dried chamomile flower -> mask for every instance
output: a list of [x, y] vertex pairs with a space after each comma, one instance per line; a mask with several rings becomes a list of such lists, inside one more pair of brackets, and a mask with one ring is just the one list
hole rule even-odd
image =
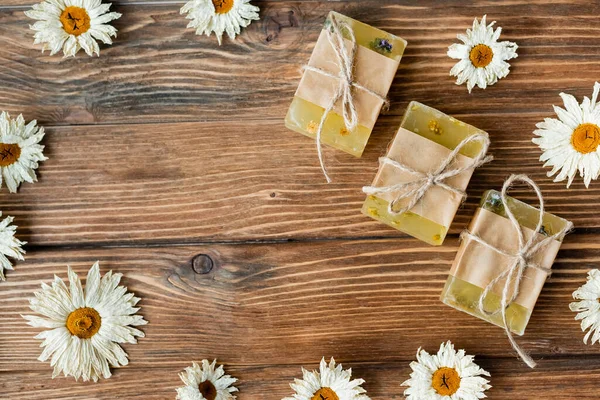
[[29, 17], [38, 21], [29, 27], [36, 32], [34, 44], [42, 44], [42, 51], [50, 49], [50, 55], [54, 55], [62, 50], [65, 57], [74, 56], [82, 47], [89, 56], [98, 55], [100, 50], [97, 40], [109, 45], [113, 43], [111, 37], [116, 37], [117, 30], [108, 23], [121, 17], [121, 13], [107, 12], [112, 4], [102, 4], [101, 0], [45, 0], [24, 13]]
[[460, 34], [456, 36], [464, 44], [452, 44], [447, 53], [449, 57], [459, 60], [450, 71], [450, 76], [457, 77], [456, 85], [460, 85], [466, 82], [469, 93], [476, 86], [485, 89], [488, 85], [492, 85], [509, 74], [510, 64], [506, 61], [517, 57], [516, 51], [518, 47], [516, 43], [506, 41], [498, 42], [501, 32], [501, 28], [493, 29], [495, 21], [487, 25], [485, 14], [480, 22], [475, 18], [472, 29], [467, 29], [466, 34]]
[[600, 270], [595, 269], [588, 272], [587, 282], [573, 293], [573, 298], [581, 301], [569, 303], [571, 311], [578, 312], [574, 320], [581, 320], [581, 328], [583, 332], [589, 329], [583, 340], [586, 345], [591, 335], [591, 344], [594, 344], [600, 340]]
[[548, 118], [536, 125], [538, 129], [533, 132], [538, 136], [532, 139], [533, 143], [537, 144], [543, 152], [539, 160], [545, 162], [544, 166], [551, 166], [552, 170], [547, 173], [549, 177], [559, 172], [553, 182], [563, 181], [568, 178], [567, 189], [571, 185], [578, 170], [587, 189], [592, 180], [596, 180], [600, 174], [600, 155], [599, 151], [600, 137], [600, 106], [597, 102], [600, 89], [600, 83], [596, 82], [594, 86], [592, 98], [584, 97], [580, 105], [574, 96], [564, 93], [560, 93], [566, 109], [554, 106], [554, 110], [559, 119]]
[[437, 354], [432, 355], [420, 348], [417, 353], [417, 362], [413, 362], [409, 365], [413, 371], [410, 379], [404, 382], [401, 386], [408, 386], [404, 393], [408, 400], [468, 400], [486, 398], [484, 392], [491, 387], [483, 376], [491, 375], [473, 362], [474, 357], [465, 354], [464, 350], [455, 351], [454, 347], [450, 341], [441, 345]]
[[[23, 254], [26, 252], [20, 247], [27, 243], [14, 237], [17, 227], [16, 225], [10, 225], [14, 218], [8, 215], [0, 224], [0, 281], [5, 281], [4, 270], [13, 270], [12, 264], [6, 256], [20, 260], [24, 260]], [[0, 216], [2, 216], [1, 211]]]
[[39, 144], [44, 136], [44, 129], [37, 126], [35, 120], [26, 124], [22, 115], [20, 115], [15, 119], [11, 119], [9, 113], [3, 112], [0, 115], [0, 187], [3, 179], [10, 192], [14, 193], [23, 181], [32, 183], [37, 181], [35, 170], [39, 167], [38, 162], [48, 160], [43, 154], [44, 146]]
[[259, 20], [259, 7], [250, 4], [250, 0], [190, 0], [180, 10], [181, 14], [187, 13], [186, 18], [191, 20], [186, 27], [196, 29], [196, 34], [200, 35], [205, 34], [209, 37], [213, 31], [217, 37], [219, 45], [221, 45], [223, 33], [227, 33], [230, 39], [234, 39], [241, 31], [241, 27], [247, 27], [253, 20]]
[[51, 358], [51, 364], [54, 368], [53, 378], [61, 373], [85, 381], [93, 380], [95, 383], [100, 377], [107, 378], [111, 376], [110, 368], [128, 365], [128, 356], [119, 344], [124, 343], [137, 343], [136, 337], [144, 337], [144, 333], [133, 327], [147, 324], [143, 317], [136, 314], [139, 309], [135, 306], [140, 299], [127, 292], [127, 288], [119, 285], [122, 274], [113, 274], [111, 270], [101, 278], [98, 261], [88, 272], [85, 291], [77, 274], [68, 268], [69, 287], [60, 277], [55, 276], [52, 286], [42, 283], [42, 289], [34, 293], [36, 297], [30, 300], [30, 309], [47, 317], [24, 316], [30, 326], [49, 329], [38, 334], [35, 338], [44, 340], [42, 346], [44, 350], [38, 359], [43, 362]]
[[290, 386], [296, 393], [290, 397], [287, 397], [282, 400], [370, 400], [365, 391], [361, 386], [364, 382], [363, 378], [351, 380], [351, 369], [343, 370], [341, 364], [336, 366], [332, 357], [328, 366], [323, 357], [320, 364], [320, 371], [308, 371], [302, 368], [303, 375], [303, 379], [296, 379]]
[[204, 359], [201, 366], [194, 362], [192, 366], [187, 368], [179, 375], [184, 384], [186, 385], [177, 389], [177, 400], [235, 400], [236, 396], [231, 394], [239, 390], [232, 385], [237, 379], [225, 374], [224, 369], [222, 365], [215, 369], [216, 359], [210, 364], [208, 360]]

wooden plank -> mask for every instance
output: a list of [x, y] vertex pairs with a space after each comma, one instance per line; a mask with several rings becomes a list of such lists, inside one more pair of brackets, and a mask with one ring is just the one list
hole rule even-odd
[[[176, 7], [182, 7], [188, 0], [117, 0], [110, 3], [116, 7], [119, 6], [132, 6], [155, 5], [162, 5]], [[0, 9], [28, 8], [40, 1], [30, 0], [4, 0], [0, 6]], [[259, 5], [263, 5], [267, 3], [267, 1], [253, 0], [251, 4]], [[305, 2], [318, 2], [322, 0], [294, 0], [298, 3]], [[268, 0], [269, 3], [274, 3], [282, 1], [290, 1], [288, 0]], [[342, 1], [356, 1], [354, 0], [339, 0]]]
[[[179, 243], [205, 241], [262, 240], [349, 237], [397, 237], [403, 234], [362, 215], [360, 210], [365, 197], [360, 188], [372, 181], [382, 154], [400, 122], [399, 116], [382, 117], [376, 131], [361, 160], [332, 149], [325, 149], [325, 159], [334, 180], [333, 184], [327, 185], [320, 171], [314, 141], [286, 129], [280, 121], [265, 121], [214, 123], [148, 124], [87, 127], [57, 127], [49, 129], [44, 141], [49, 159], [40, 168], [40, 181], [36, 184], [23, 184], [18, 194], [0, 191], [1, 212], [17, 217], [18, 237], [35, 244], [120, 243]], [[541, 184], [549, 211], [573, 220], [577, 228], [589, 230], [600, 227], [600, 217], [593, 207], [581, 206], [596, 202], [600, 189], [595, 183], [587, 191], [580, 181], [567, 190], [564, 183], [552, 183], [537, 159], [541, 151], [526, 136], [489, 125], [493, 141], [491, 151], [497, 160], [477, 170], [469, 188], [470, 197], [459, 212], [452, 230], [455, 235], [467, 225], [483, 191], [493, 188], [500, 189], [505, 178], [511, 173], [527, 173]], [[534, 125], [535, 118], [520, 115], [512, 120], [525, 125]], [[486, 126], [485, 117], [469, 116], [466, 120]], [[535, 203], [532, 194], [515, 191], [522, 199]]]
[[[409, 100], [420, 100], [455, 114], [468, 113], [485, 116], [489, 124], [520, 135], [529, 135], [533, 127], [513, 124], [515, 114], [535, 116], [536, 121], [552, 114], [551, 104], [559, 102], [558, 93], [564, 89], [580, 96], [591, 95], [592, 85], [600, 70], [600, 47], [596, 40], [599, 28], [592, 22], [599, 6], [590, 1], [520, 1], [466, 4], [462, 1], [387, 2], [363, 0], [359, 2], [301, 2], [293, 1], [259, 2], [262, 7], [261, 21], [253, 23], [235, 43], [227, 42], [220, 48], [213, 39], [196, 36], [179, 13], [179, 4], [116, 6], [125, 15], [114, 24], [121, 31], [115, 45], [103, 49], [100, 59], [84, 56], [69, 60], [44, 54], [34, 45], [28, 19], [21, 10], [3, 9], [0, 15], [0, 108], [49, 124], [135, 123], [210, 120], [229, 121], [260, 117], [282, 120], [299, 80], [299, 66], [307, 61], [326, 14], [334, 9], [407, 38], [409, 46], [390, 94], [393, 115], [400, 115]], [[520, 57], [514, 61], [511, 75], [492, 88], [468, 95], [464, 86], [458, 88], [447, 74], [454, 62], [446, 54], [447, 46], [456, 41], [455, 36], [470, 26], [473, 18], [485, 14], [497, 20], [504, 29], [504, 39], [518, 41]]]
[[[190, 359], [171, 367], [154, 366], [150, 368], [127, 367], [114, 373], [112, 378], [95, 384], [76, 382], [71, 378], [48, 379], [49, 371], [17, 371], [9, 373], [0, 373], [0, 384], [4, 395], [11, 399], [43, 400], [52, 399], [70, 400], [89, 399], [127, 399], [132, 398], [155, 399], [175, 399], [175, 389], [182, 385], [177, 374], [199, 354], [189, 354]], [[495, 360], [476, 358], [477, 362], [492, 374], [491, 381], [492, 389], [486, 392], [489, 398], [497, 400], [537, 400], [541, 398], [580, 399], [597, 400], [597, 378], [600, 373], [600, 362], [597, 358], [549, 360], [544, 367], [527, 371], [507, 359]], [[236, 386], [240, 391], [237, 398], [247, 400], [280, 399], [293, 393], [288, 385], [295, 378], [301, 378], [300, 366], [294, 365], [252, 366], [228, 363], [227, 372], [240, 379]], [[353, 376], [365, 379], [364, 387], [372, 400], [401, 399], [404, 388], [399, 385], [410, 375], [409, 363], [363, 363], [342, 359], [344, 368], [352, 368]], [[314, 361], [303, 366], [309, 369], [318, 368], [318, 362]]]
[[[311, 363], [331, 355], [358, 363], [390, 363], [411, 361], [419, 345], [434, 350], [442, 341], [449, 340], [484, 358], [508, 358], [516, 370], [526, 371], [527, 367], [515, 358], [503, 330], [442, 304], [439, 298], [457, 248], [456, 239], [441, 249], [424, 246], [414, 240], [327, 241], [306, 243], [120, 248], [77, 250], [35, 250], [10, 273], [0, 292], [0, 370], [10, 374], [16, 371], [48, 371], [48, 365], [35, 360], [40, 355], [39, 342], [32, 337], [40, 330], [26, 326], [21, 315], [30, 313], [27, 300], [43, 281], [49, 282], [55, 273], [64, 278], [67, 263], [83, 275], [95, 260], [100, 260], [103, 273], [110, 269], [126, 274], [123, 283], [141, 299], [141, 313], [150, 323], [143, 328], [146, 335], [139, 344], [126, 346], [134, 368], [173, 367], [180, 368], [192, 358], [214, 357], [238, 364], [255, 366]], [[583, 334], [568, 307], [572, 292], [582, 284], [591, 265], [597, 263], [600, 246], [594, 237], [575, 235], [559, 254], [552, 277], [544, 288], [525, 335], [517, 340], [544, 366], [548, 359], [596, 354], [594, 348], [583, 345]], [[205, 274], [194, 272], [190, 261], [202, 253], [212, 260], [213, 270]], [[209, 264], [197, 263], [198, 270]]]

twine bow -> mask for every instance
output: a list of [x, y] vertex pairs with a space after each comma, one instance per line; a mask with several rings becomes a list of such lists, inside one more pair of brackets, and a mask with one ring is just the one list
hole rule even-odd
[[[411, 209], [422, 199], [430, 188], [434, 186], [440, 187], [460, 197], [464, 200], [467, 197], [464, 191], [446, 183], [446, 180], [469, 170], [474, 169], [492, 160], [493, 156], [486, 156], [490, 143], [489, 137], [485, 134], [479, 133], [466, 138], [456, 146], [456, 147], [434, 172], [424, 173], [416, 170], [409, 166], [387, 157], [380, 158], [380, 164], [389, 164], [396, 168], [411, 173], [417, 177], [411, 181], [383, 187], [367, 186], [363, 187], [363, 192], [369, 195], [383, 194], [387, 193], [400, 192], [393, 201], [388, 204], [388, 213], [392, 215], [397, 215], [402, 214]], [[451, 168], [459, 153], [467, 144], [476, 141], [482, 142], [482, 148], [478, 155], [469, 163], [463, 167]], [[407, 205], [399, 210], [395, 210], [395, 205], [400, 201], [409, 198], [411, 199]]]
[[[484, 314], [490, 316], [501, 313], [505, 331], [512, 346], [524, 362], [531, 368], [535, 368], [536, 364], [534, 360], [518, 345], [511, 332], [506, 319], [506, 311], [519, 295], [521, 282], [525, 272], [530, 267], [544, 272], [548, 275], [552, 274], [551, 270], [532, 261], [536, 254], [552, 241], [560, 238], [570, 231], [573, 226], [571, 222], [557, 233], [542, 239], [535, 233], [540, 232], [543, 226], [544, 206], [544, 200], [540, 189], [527, 175], [511, 175], [508, 180], [504, 183], [501, 194], [502, 204], [507, 215], [518, 235], [519, 249], [516, 254], [509, 253], [487, 242], [477, 235], [466, 230], [461, 233], [462, 241], [467, 237], [494, 251], [511, 259], [509, 266], [486, 286], [479, 299], [478, 306], [480, 311]], [[540, 204], [538, 221], [534, 234], [526, 241], [523, 230], [507, 203], [507, 192], [515, 181], [525, 182], [536, 194]], [[491, 312], [484, 309], [484, 300], [496, 284], [505, 278], [505, 282], [502, 291], [500, 308]]]
[[[315, 72], [334, 79], [338, 80], [338, 86], [335, 92], [323, 114], [316, 132], [316, 136], [317, 150], [321, 169], [329, 184], [331, 181], [323, 161], [321, 138], [324, 125], [327, 117], [339, 101], [342, 100], [343, 119], [347, 130], [351, 132], [358, 126], [358, 116], [352, 91], [353, 87], [362, 90], [378, 98], [385, 104], [387, 104], [386, 98], [359, 83], [354, 81], [354, 67], [357, 44], [354, 33], [350, 26], [344, 21], [338, 22], [333, 14], [330, 19], [331, 23], [331, 29], [326, 29], [328, 40], [334, 51], [340, 71], [337, 75], [324, 70], [306, 64], [303, 69]], [[351, 45], [350, 49], [346, 48], [342, 32], [342, 28], [347, 32]]]

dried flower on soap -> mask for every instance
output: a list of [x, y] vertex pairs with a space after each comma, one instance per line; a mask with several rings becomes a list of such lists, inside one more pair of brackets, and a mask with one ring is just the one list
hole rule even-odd
[[238, 380], [226, 374], [222, 365], [216, 368], [216, 359], [210, 364], [208, 360], [204, 359], [201, 366], [194, 362], [192, 366], [187, 368], [179, 375], [184, 384], [186, 385], [177, 389], [177, 400], [235, 400], [236, 396], [231, 394], [239, 390], [235, 387], [231, 385]]
[[578, 312], [574, 320], [581, 320], [581, 328], [584, 332], [589, 329], [583, 340], [586, 345], [591, 336], [591, 343], [592, 345], [600, 341], [600, 270], [595, 269], [588, 272], [587, 282], [573, 293], [573, 298], [580, 301], [570, 303], [570, 307], [571, 311]]
[[3, 180], [10, 192], [14, 193], [23, 181], [32, 183], [37, 181], [35, 170], [38, 168], [40, 162], [48, 159], [43, 154], [44, 146], [38, 143], [44, 138], [44, 129], [37, 126], [35, 120], [26, 124], [22, 114], [15, 119], [11, 119], [9, 113], [3, 112], [0, 115], [0, 187]]
[[254, 20], [259, 20], [259, 7], [250, 4], [250, 0], [190, 0], [180, 10], [181, 14], [187, 14], [186, 18], [191, 20], [186, 27], [196, 29], [196, 34], [200, 35], [204, 34], [209, 36], [214, 32], [220, 46], [222, 43], [222, 37], [225, 32], [232, 41], [241, 32], [241, 28], [246, 27]]
[[98, 55], [100, 51], [97, 40], [109, 45], [113, 43], [111, 37], [116, 37], [117, 30], [107, 23], [121, 17], [121, 13], [107, 12], [112, 4], [102, 4], [101, 0], [46, 0], [34, 5], [32, 9], [24, 13], [29, 17], [38, 21], [29, 27], [36, 32], [34, 44], [42, 44], [42, 51], [50, 49], [50, 55], [54, 55], [62, 50], [65, 57], [74, 56], [82, 48], [89, 56]]
[[308, 371], [302, 368], [303, 375], [303, 379], [295, 379], [293, 384], [289, 384], [296, 393], [289, 397], [284, 398], [283, 400], [370, 400], [365, 391], [361, 386], [364, 382], [363, 378], [351, 380], [351, 369], [343, 370], [341, 364], [336, 366], [335, 361], [332, 357], [328, 366], [323, 357], [320, 364], [320, 371]]
[[558, 182], [568, 179], [567, 188], [571, 185], [578, 171], [587, 189], [592, 180], [596, 180], [600, 174], [600, 106], [597, 102], [600, 89], [600, 83], [596, 82], [594, 86], [592, 98], [585, 97], [580, 105], [574, 96], [564, 93], [560, 93], [566, 109], [554, 106], [558, 119], [548, 118], [536, 125], [538, 129], [533, 133], [538, 136], [532, 139], [533, 143], [537, 144], [543, 152], [539, 160], [545, 162], [544, 167], [551, 166], [552, 170], [548, 172], [548, 176], [552, 176], [559, 172], [553, 181]]
[[44, 349], [38, 360], [45, 361], [51, 358], [51, 364], [54, 368], [53, 378], [61, 373], [85, 381], [93, 380], [95, 383], [100, 377], [107, 378], [111, 376], [110, 368], [128, 365], [128, 356], [119, 344], [124, 343], [137, 343], [136, 337], [144, 337], [144, 333], [133, 327], [147, 324], [143, 317], [135, 314], [140, 309], [134, 306], [141, 300], [131, 293], [127, 293], [127, 288], [119, 285], [122, 274], [113, 274], [111, 270], [101, 278], [98, 261], [88, 272], [85, 291], [77, 274], [69, 267], [68, 271], [69, 287], [56, 275], [51, 286], [42, 282], [42, 289], [34, 293], [36, 297], [30, 300], [30, 308], [47, 318], [35, 316], [24, 316], [30, 326], [49, 329], [38, 334], [35, 338], [44, 340], [42, 344]]
[[[24, 260], [23, 254], [26, 252], [20, 247], [27, 243], [19, 240], [15, 238], [15, 234], [17, 227], [16, 225], [10, 225], [14, 218], [8, 215], [0, 224], [0, 282], [5, 280], [4, 270], [12, 270], [14, 269], [8, 257], [14, 258], [18, 260]], [[0, 216], [2, 216], [1, 211]]]
[[518, 48], [517, 44], [509, 41], [498, 42], [502, 28], [493, 29], [495, 21], [487, 25], [485, 14], [480, 22], [475, 18], [472, 29], [467, 29], [466, 34], [460, 34], [456, 36], [463, 44], [456, 43], [450, 46], [447, 53], [449, 57], [459, 60], [450, 71], [450, 76], [457, 77], [456, 85], [460, 85], [466, 82], [469, 93], [476, 86], [484, 89], [489, 85], [495, 84], [498, 80], [507, 76], [510, 71], [510, 64], [506, 61], [518, 57], [516, 52]]
[[484, 392], [491, 387], [483, 376], [491, 375], [474, 363], [474, 357], [467, 355], [464, 350], [455, 351], [453, 344], [449, 341], [442, 344], [437, 354], [432, 355], [420, 348], [417, 353], [417, 361], [410, 364], [412, 371], [411, 378], [403, 383], [402, 386], [408, 386], [404, 393], [408, 400], [444, 400], [448, 399], [457, 400], [467, 400], [485, 398]]

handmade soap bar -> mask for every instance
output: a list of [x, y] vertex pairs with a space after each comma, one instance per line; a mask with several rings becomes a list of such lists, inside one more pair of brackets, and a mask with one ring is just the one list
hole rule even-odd
[[309, 62], [300, 83], [286, 117], [285, 124], [290, 129], [310, 137], [315, 138], [321, 120], [326, 110], [339, 88], [340, 61], [328, 37], [327, 31], [332, 29], [332, 17], [336, 21], [344, 38], [347, 54], [351, 54], [352, 44], [352, 36], [344, 26], [351, 29], [357, 46], [353, 62], [353, 82], [373, 92], [373, 94], [356, 86], [352, 88], [353, 104], [357, 112], [358, 126], [351, 131], [347, 130], [343, 114], [343, 100], [338, 101], [332, 110], [326, 117], [321, 135], [321, 142], [358, 157], [362, 154], [391, 85], [406, 45], [403, 39], [335, 12], [331, 12], [320, 35]]
[[[411, 169], [426, 174], [436, 170], [443, 162], [449, 158], [453, 150], [468, 137], [477, 135], [479, 140], [474, 140], [463, 146], [449, 168], [458, 168], [470, 165], [474, 162], [473, 158], [483, 156], [489, 142], [487, 133], [453, 118], [421, 103], [410, 102], [398, 132], [388, 147], [388, 152], [384, 160], [398, 162]], [[408, 211], [398, 214], [390, 211], [390, 205], [399, 195], [415, 188], [411, 186], [400, 190], [368, 195], [362, 209], [364, 214], [432, 245], [441, 245], [463, 199], [461, 195], [435, 185], [428, 189], [422, 198]], [[388, 162], [382, 162], [371, 187], [388, 187], [413, 181], [417, 176]], [[474, 169], [469, 169], [455, 176], [447, 179], [443, 182], [461, 191], [465, 191]], [[400, 210], [410, 202], [410, 197], [394, 203], [393, 210]]]
[[[504, 328], [501, 312], [492, 313], [500, 308], [502, 291], [506, 280], [502, 280], [493, 286], [483, 301], [485, 314], [479, 308], [479, 299], [490, 282], [509, 267], [514, 260], [476, 241], [472, 237], [464, 236], [441, 297], [442, 301], [446, 304]], [[517, 254], [519, 250], [518, 233], [507, 215], [499, 192], [491, 190], [485, 193], [469, 227], [469, 232], [479, 237], [487, 243], [509, 254]], [[523, 335], [533, 309], [547, 276], [547, 272], [534, 268], [527, 268], [520, 285], [518, 297], [505, 309], [508, 328], [517, 335]], [[534, 234], [540, 240], [559, 233], [569, 228], [570, 222], [549, 213], [544, 213], [542, 227], [538, 233], [534, 232], [539, 221], [539, 210], [525, 203], [507, 196], [507, 204], [521, 226], [527, 240]], [[551, 240], [538, 252], [533, 257], [532, 261], [546, 268], [551, 268], [565, 234], [561, 234], [556, 238]]]

